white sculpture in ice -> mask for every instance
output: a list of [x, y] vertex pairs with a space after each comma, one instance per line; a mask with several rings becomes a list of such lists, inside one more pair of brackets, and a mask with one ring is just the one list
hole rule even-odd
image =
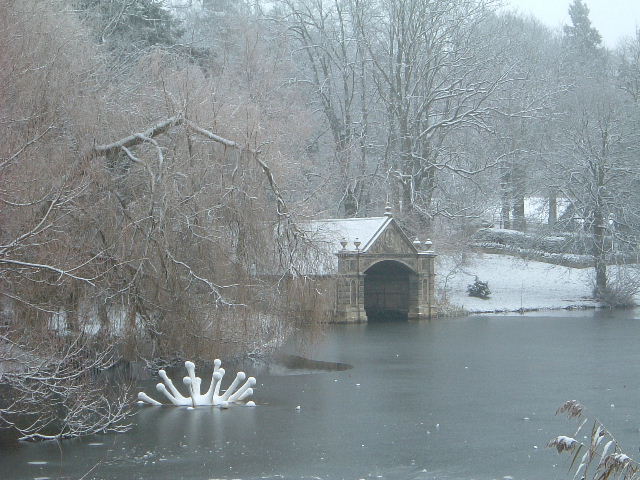
[[[256, 382], [255, 377], [249, 377], [239, 389], [239, 384], [246, 379], [245, 372], [238, 372], [234, 380], [224, 393], [220, 394], [222, 379], [226, 371], [220, 367], [221, 361], [216, 359], [209, 389], [201, 395], [201, 378], [195, 375], [195, 364], [190, 361], [184, 362], [188, 375], [182, 379], [189, 391], [188, 396], [182, 396], [164, 370], [159, 370], [159, 375], [164, 383], [158, 383], [155, 388], [164, 395], [173, 405], [194, 407], [199, 406], [217, 406], [225, 408], [235, 403], [243, 403], [247, 406], [255, 406], [254, 401], [243, 402], [254, 393], [252, 388]], [[142, 402], [157, 406], [162, 404], [141, 391], [137, 398]]]

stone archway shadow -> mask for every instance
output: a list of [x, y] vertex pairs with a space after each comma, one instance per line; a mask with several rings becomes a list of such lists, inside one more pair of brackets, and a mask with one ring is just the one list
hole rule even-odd
[[417, 292], [415, 288], [417, 275], [413, 270], [401, 262], [392, 260], [384, 260], [374, 264], [364, 271], [364, 308], [369, 321], [387, 321], [408, 320], [411, 307], [417, 303]]

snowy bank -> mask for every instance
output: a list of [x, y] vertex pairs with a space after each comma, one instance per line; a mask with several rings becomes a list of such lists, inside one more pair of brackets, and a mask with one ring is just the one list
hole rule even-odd
[[[437, 290], [440, 299], [444, 298], [452, 305], [472, 313], [507, 312], [548, 309], [591, 308], [598, 306], [597, 302], [591, 298], [593, 268], [579, 269], [494, 254], [468, 253], [462, 263], [450, 256], [442, 255], [438, 257], [437, 274]], [[476, 276], [481, 280], [487, 282], [492, 293], [487, 300], [467, 296], [467, 286], [473, 282]]]

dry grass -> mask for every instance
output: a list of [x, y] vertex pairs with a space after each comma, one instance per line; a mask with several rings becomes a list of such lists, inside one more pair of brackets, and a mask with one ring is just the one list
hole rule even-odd
[[573, 455], [569, 470], [574, 473], [573, 479], [600, 480], [616, 479], [623, 480], [631, 480], [640, 478], [640, 464], [623, 452], [618, 442], [598, 419], [593, 420], [590, 434], [586, 436], [587, 441], [583, 442], [577, 440], [582, 429], [590, 420], [584, 416], [585, 410], [584, 406], [575, 400], [565, 402], [557, 411], [556, 414], [566, 414], [569, 418], [578, 419], [580, 423], [575, 433], [571, 436], [559, 436], [550, 440], [547, 446], [555, 449], [560, 453], [566, 452]]

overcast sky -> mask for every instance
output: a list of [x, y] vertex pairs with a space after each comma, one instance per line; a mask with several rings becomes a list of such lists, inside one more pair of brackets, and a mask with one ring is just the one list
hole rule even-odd
[[[590, 10], [590, 17], [592, 24], [600, 32], [606, 45], [611, 48], [615, 47], [622, 37], [634, 35], [636, 27], [640, 27], [640, 0], [586, 0], [585, 2]], [[551, 27], [558, 27], [569, 22], [568, 7], [572, 0], [504, 0], [505, 4], [510, 5], [522, 13], [530, 13]]]

